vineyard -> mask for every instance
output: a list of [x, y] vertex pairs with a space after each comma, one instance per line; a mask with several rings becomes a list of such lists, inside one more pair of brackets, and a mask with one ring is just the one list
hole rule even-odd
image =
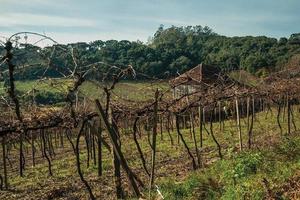
[[[155, 79], [135, 70], [134, 66], [116, 66], [101, 62], [85, 65], [78, 59], [75, 48], [63, 49], [54, 39], [36, 33], [22, 32], [13, 35], [4, 42], [5, 50], [1, 56], [1, 108], [0, 129], [1, 145], [0, 156], [0, 199], [169, 199], [300, 199], [300, 137], [299, 133], [300, 121], [300, 70], [298, 66], [274, 73], [265, 78], [257, 80], [255, 84], [247, 84], [227, 74], [214, 74], [215, 78], [210, 85], [194, 80], [196, 85], [203, 85], [195, 91], [176, 96], [173, 81]], [[20, 64], [15, 64], [23, 35], [40, 38], [36, 42], [47, 40], [54, 43], [48, 56], [44, 54], [47, 67], [40, 79], [31, 81], [28, 85], [14, 79], [37, 64], [27, 60]], [[52, 61], [55, 57], [58, 50], [70, 56], [73, 61], [73, 68], [53, 65]], [[56, 94], [52, 104], [46, 104], [39, 95], [51, 91]], [[147, 77], [147, 82], [130, 83], [123, 80], [134, 80], [137, 75]], [[47, 69], [61, 74], [61, 78], [47, 77]], [[103, 74], [98, 72], [102, 65], [109, 66], [109, 70]], [[180, 82], [176, 87], [186, 83]]]

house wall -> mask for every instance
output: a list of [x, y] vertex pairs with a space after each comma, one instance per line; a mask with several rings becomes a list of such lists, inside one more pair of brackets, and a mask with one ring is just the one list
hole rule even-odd
[[199, 89], [199, 85], [178, 85], [180, 86], [176, 86], [173, 91], [173, 96], [174, 98], [178, 98], [185, 95], [190, 94], [194, 92], [198, 89]]

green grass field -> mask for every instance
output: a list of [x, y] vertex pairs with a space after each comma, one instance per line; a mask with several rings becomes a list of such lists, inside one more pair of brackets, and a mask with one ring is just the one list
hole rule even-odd
[[[32, 90], [35, 89], [35, 96], [40, 95], [36, 98], [38, 102], [42, 101], [42, 104], [48, 104], [59, 103], [64, 102], [64, 97], [66, 96], [69, 87], [72, 87], [72, 81], [68, 79], [59, 79], [61, 80], [51, 79], [53, 80], [37, 81], [15, 81], [16, 90], [20, 96], [28, 96], [33, 95]], [[156, 89], [163, 91], [167, 91], [169, 88], [168, 82], [164, 82], [156, 83], [158, 82], [128, 81], [122, 81], [117, 84], [112, 94], [113, 100], [124, 101], [146, 101], [154, 98], [154, 94]], [[102, 99], [104, 98], [103, 91], [104, 83], [87, 81], [80, 86], [79, 91], [79, 96], [88, 98], [92, 100], [97, 98]], [[3, 81], [0, 85], [0, 95], [7, 96]], [[107, 85], [112, 84], [110, 83], [106, 83]], [[47, 103], [47, 98], [49, 100]]]

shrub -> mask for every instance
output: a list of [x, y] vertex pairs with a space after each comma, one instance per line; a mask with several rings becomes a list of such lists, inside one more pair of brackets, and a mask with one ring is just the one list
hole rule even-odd
[[300, 158], [300, 139], [298, 138], [290, 138], [286, 137], [282, 143], [275, 149], [276, 153], [284, 157], [284, 158], [288, 160], [292, 160]]
[[233, 170], [234, 176], [234, 178], [240, 178], [245, 177], [251, 174], [255, 174], [257, 171], [258, 166], [261, 164], [262, 160], [262, 155], [259, 153], [251, 153], [247, 152], [249, 153], [243, 153], [236, 158], [235, 162], [235, 166]]
[[64, 101], [65, 98], [64, 97], [61, 93], [56, 93], [45, 91], [41, 91], [43, 92], [40, 92], [36, 95], [35, 100], [37, 104], [56, 104]]

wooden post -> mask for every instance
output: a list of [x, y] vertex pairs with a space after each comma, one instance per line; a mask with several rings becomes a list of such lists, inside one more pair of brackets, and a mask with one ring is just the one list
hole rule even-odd
[[35, 153], [34, 138], [34, 133], [32, 130], [31, 135], [31, 143], [32, 157], [32, 167], [36, 166], [35, 165]]
[[153, 130], [152, 139], [152, 143], [151, 148], [152, 146], [152, 158], [151, 165], [150, 182], [150, 186], [149, 191], [151, 196], [151, 191], [153, 187], [155, 174], [155, 164], [156, 148], [156, 144], [157, 126], [157, 119], [158, 101], [158, 97], [159, 93], [158, 90], [156, 90], [155, 97], [154, 111], [153, 116]]
[[196, 154], [198, 163], [198, 167], [202, 166], [201, 165], [201, 161], [200, 154], [198, 147], [196, 135], [195, 133], [194, 122], [193, 111], [190, 116], [191, 116], [191, 121], [192, 131], [193, 137], [192, 137], [193, 139], [196, 151]]
[[288, 135], [290, 135], [291, 131], [291, 107], [289, 97], [289, 95], [287, 95], [287, 113], [288, 127]]
[[116, 153], [116, 155], [120, 161], [121, 164], [126, 174], [130, 184], [136, 196], [140, 197], [140, 193], [138, 187], [136, 183], [136, 180], [133, 173], [129, 167], [122, 153], [117, 141], [116, 142], [115, 138], [111, 135], [116, 134], [112, 132], [114, 132], [114, 130], [109, 123], [107, 118], [101, 105], [98, 99], [96, 99], [95, 102], [98, 109], [97, 110], [101, 119], [104, 123], [109, 134], [108, 135], [112, 143], [114, 152]]
[[293, 125], [295, 131], [297, 131], [297, 128], [295, 123], [294, 110], [292, 103], [291, 106], [290, 113], [291, 117], [291, 121]]
[[138, 116], [137, 116], [134, 121], [133, 128], [133, 139], [136, 145], [140, 158], [142, 162], [143, 167], [148, 176], [150, 176], [150, 174], [148, 170], [146, 165], [146, 161], [143, 154], [142, 150], [138, 142], [137, 137], [137, 124], [140, 117]]
[[[180, 117], [176, 115], [175, 118], [176, 116], [176, 121], [175, 119], [176, 123], [178, 123], [178, 129], [180, 129], [180, 125], [179, 122], [180, 124], [179, 120], [183, 118], [180, 118]], [[179, 146], [180, 142], [180, 138], [177, 130], [177, 143]], [[176, 125], [176, 130], [177, 128], [177, 124]]]
[[101, 120], [99, 120], [99, 127], [97, 133], [98, 133], [98, 137], [97, 141], [98, 145], [98, 176], [102, 176], [102, 131]]
[[55, 129], [53, 129], [54, 139], [55, 148], [59, 147], [58, 146], [57, 143], [57, 130]]
[[87, 153], [86, 152], [87, 158], [87, 168], [89, 168], [90, 162], [90, 146], [89, 129], [87, 124], [84, 129], [84, 137], [86, 145]]
[[287, 105], [285, 101], [285, 97], [283, 97], [283, 118], [282, 116], [283, 120], [283, 124], [285, 122], [285, 118], [286, 108]]
[[19, 172], [21, 177], [23, 177], [23, 133], [25, 132], [21, 131], [20, 133], [19, 142], [19, 149], [20, 147], [19, 154]]
[[160, 118], [160, 129], [161, 139], [163, 142], [163, 116], [161, 113]]
[[236, 109], [237, 123], [239, 138], [239, 142], [240, 150], [241, 152], [243, 147], [242, 140], [242, 135], [240, 121], [239, 108], [239, 104], [237, 96], [235, 99], [236, 107]]
[[169, 136], [172, 147], [174, 145], [172, 136], [170, 130], [170, 119], [171, 115], [170, 117], [171, 113], [168, 113], [166, 126], [167, 132]]
[[[252, 98], [252, 109], [250, 126], [248, 125], [249, 126], [248, 131], [248, 148], [251, 149], [252, 143], [252, 134], [253, 128], [254, 118], [255, 108], [254, 99], [254, 95]], [[250, 110], [250, 98], [249, 101], [247, 108], [248, 109]], [[249, 122], [248, 123], [249, 125]]]
[[7, 172], [6, 155], [6, 137], [5, 134], [2, 138], [2, 147], [3, 159], [2, 157], [3, 161], [3, 165], [4, 179], [4, 186], [7, 191], [8, 187], [8, 183]]
[[78, 90], [75, 94], [75, 111], [78, 111]]
[[203, 126], [202, 128], [203, 124], [202, 113], [202, 108], [200, 105], [198, 109], [199, 111], [199, 122], [200, 136], [200, 146], [202, 149], [203, 145], [203, 128], [202, 130]]
[[202, 115], [203, 113], [202, 122], [203, 126], [205, 126], [206, 120], [205, 114], [206, 116], [205, 111], [205, 107], [203, 107], [203, 110]]
[[92, 144], [91, 142], [92, 146], [92, 148], [93, 152], [92, 150], [93, 158], [93, 163], [95, 167], [97, 162], [96, 161], [96, 152], [95, 141], [96, 137], [95, 139], [95, 133], [94, 132], [90, 135], [92, 135]]
[[281, 108], [281, 104], [279, 101], [277, 111], [277, 123], [279, 127], [280, 131], [280, 135], [282, 136], [283, 130], [282, 132], [282, 127], [280, 121]]
[[60, 135], [59, 133], [60, 137], [60, 147], [63, 148], [64, 148], [64, 136], [63, 131], [60, 131]]
[[218, 101], [218, 113], [219, 127], [220, 133], [222, 130], [222, 125], [221, 112], [221, 103], [222, 102]]
[[247, 111], [246, 109], [247, 120], [247, 130], [249, 133], [250, 123], [250, 99], [251, 98], [247, 97], [246, 106]]
[[192, 126], [192, 113], [190, 113], [189, 116], [190, 123], [189, 127], [190, 137], [191, 138], [193, 139]]
[[[117, 199], [123, 199], [124, 197], [123, 188], [122, 190], [121, 173], [120, 168], [121, 168], [119, 159], [118, 158], [115, 151], [113, 151], [113, 157], [114, 175], [114, 180], [116, 189]], [[108, 112], [106, 117], [108, 118], [108, 121], [114, 131], [113, 131], [111, 135], [117, 143], [117, 144], [120, 148], [121, 149], [119, 137], [115, 128], [114, 130], [113, 122], [113, 115], [111, 107], [108, 107]], [[127, 131], [129, 131], [128, 128]]]

